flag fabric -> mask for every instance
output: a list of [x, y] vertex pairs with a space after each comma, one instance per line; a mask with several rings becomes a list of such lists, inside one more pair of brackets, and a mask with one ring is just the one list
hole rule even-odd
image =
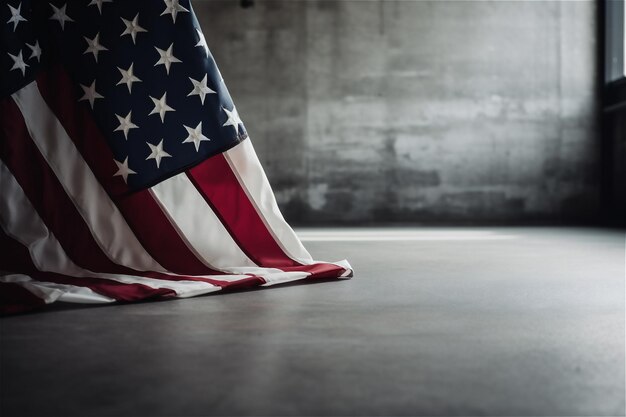
[[56, 302], [93, 303], [188, 297], [224, 290], [273, 285], [297, 280], [352, 277], [352, 270], [347, 261], [325, 262], [314, 261], [281, 214], [265, 174], [188, 0], [10, 0], [0, 3], [1, 44], [0, 49], [0, 301], [2, 312], [18, 312]]

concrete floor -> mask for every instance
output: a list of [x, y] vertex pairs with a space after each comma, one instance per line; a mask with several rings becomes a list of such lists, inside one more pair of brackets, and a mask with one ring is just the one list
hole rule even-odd
[[357, 273], [351, 281], [317, 283], [164, 302], [100, 307], [63, 309], [5, 318], [0, 321], [0, 415], [136, 416], [141, 415], [521, 415], [625, 415], [625, 232], [594, 229], [510, 228], [505, 229], [432, 229], [364, 231], [346, 234], [331, 230], [303, 231], [305, 243], [317, 259], [349, 258]]

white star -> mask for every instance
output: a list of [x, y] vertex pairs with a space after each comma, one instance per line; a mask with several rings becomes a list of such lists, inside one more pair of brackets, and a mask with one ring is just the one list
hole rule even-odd
[[226, 113], [228, 116], [228, 120], [221, 126], [233, 126], [238, 134], [239, 128], [238, 130], [238, 125], [242, 123], [242, 122], [235, 107], [233, 105], [233, 110], [231, 111], [223, 107], [223, 109]]
[[94, 105], [94, 101], [99, 98], [103, 98], [103, 96], [97, 93], [95, 89], [95, 79], [90, 86], [83, 86], [81, 83], [81, 88], [83, 89], [84, 93], [83, 97], [80, 98], [79, 101], [88, 100], [92, 109]]
[[126, 26], [126, 28], [120, 36], [123, 36], [129, 34], [132, 38], [134, 44], [135, 44], [136, 38], [137, 33], [142, 32], [147, 32], [147, 30], [141, 27], [138, 23], [138, 13], [132, 21], [121, 18]]
[[113, 1], [111, 0], [91, 0], [91, 1], [88, 6], [95, 5], [96, 5], [98, 9], [100, 14], [102, 13], [102, 4], [105, 3], [110, 3]]
[[96, 63], [98, 60], [98, 53], [101, 51], [109, 50], [107, 48], [102, 46], [99, 42], [99, 37], [100, 33], [97, 33], [93, 39], [88, 39], [90, 38], [84, 37], [84, 38], [88, 45], [87, 49], [83, 52], [83, 54], [92, 53], [94, 56]]
[[26, 44], [31, 50], [32, 52], [31, 56], [28, 58], [31, 59], [36, 58], [39, 63], [40, 61], [40, 60], [42, 52], [41, 47], [40, 49], [38, 39], [34, 45]]
[[188, 12], [190, 11], [179, 4], [179, 0], [164, 0], [165, 5], [166, 3], [166, 8], [161, 14], [161, 16], [167, 14], [171, 14], [174, 23], [175, 23], [178, 12]]
[[158, 113], [160, 116], [163, 123], [166, 112], [171, 111], [175, 111], [174, 109], [167, 105], [166, 100], [166, 94], [168, 93], [164, 93], [164, 95], [159, 99], [154, 98], [150, 96], [150, 97], [153, 102], [155, 106], [154, 108], [149, 115], [156, 114]]
[[130, 129], [137, 128], [139, 127], [133, 123], [132, 124], [131, 117], [132, 111], [129, 111], [128, 115], [125, 117], [116, 114], [116, 116], [120, 124], [114, 131], [123, 131], [126, 140], [127, 138], [128, 140], [128, 134]]
[[197, 34], [198, 32], [199, 39], [198, 43], [195, 46], [197, 47], [199, 46], [202, 47], [205, 51], [207, 59], [209, 55], [209, 50], [208, 46], [206, 42], [205, 36], [203, 35], [202, 31], [197, 28], [196, 27]]
[[68, 22], [73, 22], [74, 20], [67, 15], [65, 10], [66, 10], [67, 5], [66, 4], [64, 5], [60, 8], [58, 8], [52, 4], [49, 5], [53, 8], [54, 13], [53, 14], [50, 18], [50, 20], [57, 20], [60, 24], [62, 28], [63, 31], [64, 29], [65, 22], [70, 21]]
[[216, 94], [216, 92], [208, 87], [207, 86], [207, 75], [205, 75], [201, 82], [190, 78], [189, 79], [192, 83], [194, 87], [192, 91], [187, 95], [189, 96], [194, 95], [198, 95], [200, 98], [203, 105], [206, 94]]
[[13, 55], [9, 53], [7, 54], [13, 59], [14, 63], [11, 69], [12, 70], [18, 69], [22, 71], [23, 76], [25, 75], [26, 67], [30, 66], [24, 62], [22, 54], [22, 53], [21, 49], [18, 55]]
[[116, 160], [113, 161], [116, 163], [118, 170], [114, 175], [115, 176], [122, 176], [125, 183], [127, 183], [128, 176], [131, 174], [136, 174], [136, 172], [129, 168], [128, 165], [128, 157], [122, 162], [120, 162]]
[[165, 151], [163, 149], [163, 140], [156, 145], [151, 144], [147, 142], [146, 142], [148, 146], [149, 146], [151, 151], [150, 155], [146, 158], [146, 160], [153, 159], [155, 159], [157, 167], [158, 169], [162, 158], [169, 157], [171, 157], [171, 155]]
[[204, 136], [202, 132], [202, 123], [201, 121], [195, 129], [184, 125], [183, 126], [187, 131], [189, 135], [182, 143], [194, 143], [196, 151], [199, 151], [199, 146], [202, 141], [210, 141], [209, 137]]
[[166, 67], [167, 74], [169, 74], [169, 70], [172, 63], [178, 63], [183, 62], [177, 58], [173, 56], [173, 42], [167, 50], [163, 50], [156, 47], [155, 48], [158, 52], [160, 56], [159, 60], [157, 62], [154, 66], [162, 64]]
[[7, 22], [8, 23], [12, 23], [14, 24], [13, 31], [15, 32], [17, 26], [20, 21], [22, 21], [26, 22], [27, 20], [20, 14], [21, 12], [21, 2], [16, 9], [10, 5], [8, 5], [9, 9], [10, 9], [11, 17]]
[[134, 75], [133, 71], [133, 67], [134, 63], [131, 63], [130, 68], [129, 66], [128, 70], [123, 70], [122, 68], [118, 67], [118, 69], [122, 75], [122, 76], [121, 80], [115, 85], [125, 84], [127, 85], [129, 93], [131, 93], [132, 83], [135, 82], [142, 82], [139, 78]]

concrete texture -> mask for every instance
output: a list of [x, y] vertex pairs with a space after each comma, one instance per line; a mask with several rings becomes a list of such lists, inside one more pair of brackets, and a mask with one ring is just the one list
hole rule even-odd
[[349, 281], [319, 283], [156, 303], [69, 309], [6, 318], [0, 321], [0, 415], [49, 416], [351, 415], [624, 416], [625, 375], [624, 232], [587, 229], [447, 229], [361, 231], [311, 230], [301, 233], [316, 258], [347, 257], [356, 269], [356, 277]]
[[208, 41], [253, 140], [287, 219], [302, 224], [336, 223], [460, 221], [572, 221], [588, 219], [598, 209], [598, 167], [596, 37], [596, 3], [592, 1], [562, 2], [445, 1], [257, 0], [254, 8], [242, 9], [235, 0], [194, 1], [194, 6]]

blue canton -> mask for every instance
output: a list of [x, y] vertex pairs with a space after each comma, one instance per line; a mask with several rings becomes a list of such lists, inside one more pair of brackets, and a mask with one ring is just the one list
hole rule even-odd
[[189, 0], [9, 0], [0, 4], [0, 23], [2, 27], [0, 49], [2, 72], [0, 83], [0, 97], [6, 97], [33, 80], [38, 72], [49, 65], [60, 64], [68, 71], [76, 86], [75, 94], [81, 106], [88, 106], [114, 155], [115, 177], [120, 181], [125, 181], [132, 190], [147, 188], [234, 146], [248, 136], [206, 42]]

